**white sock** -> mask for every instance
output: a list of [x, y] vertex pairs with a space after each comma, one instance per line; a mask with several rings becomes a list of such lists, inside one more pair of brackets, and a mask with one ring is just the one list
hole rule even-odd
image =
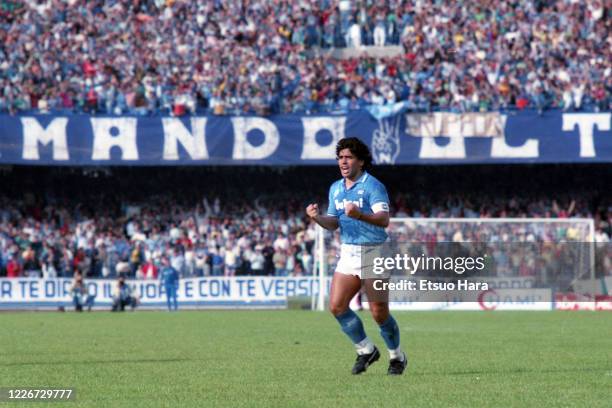
[[355, 344], [355, 346], [356, 350], [359, 355], [368, 354], [372, 353], [374, 350], [374, 345], [372, 341], [367, 337], [365, 339], [360, 342]]
[[405, 357], [404, 353], [402, 352], [400, 347], [397, 348], [393, 350], [390, 349], [389, 352], [390, 358], [391, 360], [395, 360], [397, 359], [401, 361], [403, 361]]

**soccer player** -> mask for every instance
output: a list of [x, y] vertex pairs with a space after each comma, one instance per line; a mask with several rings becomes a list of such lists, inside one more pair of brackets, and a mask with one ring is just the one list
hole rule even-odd
[[160, 271], [160, 279], [163, 283], [165, 288], [167, 299], [167, 303], [168, 311], [178, 310], [177, 296], [177, 292], [179, 279], [178, 273], [175, 268], [171, 266], [169, 261], [167, 257], [163, 255], [162, 260], [162, 267]]
[[[324, 228], [334, 230], [340, 227], [341, 247], [341, 255], [333, 277], [330, 296], [330, 310], [339, 323], [343, 331], [356, 347], [357, 358], [352, 370], [352, 374], [360, 374], [380, 358], [380, 352], [366, 334], [361, 320], [358, 315], [349, 308], [350, 301], [359, 292], [362, 283], [361, 268], [361, 249], [383, 244], [387, 238], [385, 230], [389, 223], [389, 201], [386, 189], [383, 184], [367, 172], [372, 163], [372, 157], [368, 147], [358, 138], [344, 138], [337, 143], [336, 150], [337, 160], [342, 178], [331, 185], [329, 192], [329, 203], [327, 215], [320, 215], [317, 203], [308, 205], [306, 212], [309, 217]], [[400, 335], [398, 325], [389, 312], [388, 302], [371, 301], [369, 303], [372, 316], [379, 326], [381, 334], [389, 351], [390, 359], [388, 375], [401, 375], [406, 367], [407, 358], [400, 348]]]

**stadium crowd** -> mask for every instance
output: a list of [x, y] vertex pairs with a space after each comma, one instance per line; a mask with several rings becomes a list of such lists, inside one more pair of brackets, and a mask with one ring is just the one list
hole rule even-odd
[[[0, 197], [0, 276], [71, 276], [78, 270], [83, 276], [112, 278], [121, 275], [134, 278], [157, 278], [162, 255], [167, 255], [172, 266], [183, 276], [274, 275], [307, 275], [313, 273], [315, 226], [305, 217], [304, 207], [314, 200], [324, 206], [328, 199], [320, 180], [337, 178], [336, 169], [287, 169], [241, 168], [213, 169], [159, 169], [113, 170], [116, 174], [95, 173], [86, 176], [59, 169], [45, 173], [35, 169], [24, 169], [2, 177], [4, 189]], [[491, 170], [463, 170], [464, 175], [448, 184], [449, 170], [442, 170], [437, 177], [430, 169], [415, 170], [411, 178], [420, 191], [391, 168], [379, 168], [379, 174], [390, 187], [392, 214], [399, 217], [471, 217], [480, 218], [503, 217], [538, 217], [556, 219], [576, 217], [593, 217], [596, 224], [595, 240], [603, 251], [600, 257], [602, 270], [612, 274], [612, 200], [606, 187], [606, 176], [599, 175], [601, 186], [594, 181], [597, 171], [565, 170], [576, 178], [575, 185], [556, 166], [548, 170], [536, 169], [527, 174], [534, 184], [523, 185], [524, 172], [503, 171], [495, 167]], [[582, 241], [588, 232], [562, 226], [537, 230], [518, 225], [482, 236], [469, 229], [457, 230], [447, 226], [432, 232], [417, 231], [409, 240], [432, 242], [472, 240], [534, 242]], [[339, 247], [337, 235], [328, 241], [328, 265], [335, 265]], [[557, 174], [559, 184], [571, 190], [560, 194], [550, 174]], [[486, 192], [476, 188], [482, 181], [489, 186]], [[288, 180], [300, 180], [294, 185]]]
[[[434, 1], [306, 0], [298, 2], [265, 0], [219, 1], [148, 0], [0, 0], [0, 112], [85, 112], [93, 114], [260, 114], [325, 111], [342, 112], [374, 104], [405, 102], [410, 110], [477, 111], [532, 108], [541, 111], [547, 108], [609, 110], [612, 99], [612, 6], [609, 0], [517, 0], [498, 2], [491, 0]], [[386, 47], [379, 57], [363, 56], [359, 50], [369, 46]], [[352, 57], [340, 58], [324, 50], [346, 48], [358, 50]], [[401, 52], [392, 51], [390, 45], [401, 48]]]

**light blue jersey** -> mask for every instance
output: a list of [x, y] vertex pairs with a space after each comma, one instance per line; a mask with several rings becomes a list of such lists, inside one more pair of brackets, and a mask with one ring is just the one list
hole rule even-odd
[[344, 244], [364, 245], [362, 244], [377, 244], [385, 242], [387, 238], [387, 234], [384, 228], [373, 225], [347, 216], [344, 212], [345, 203], [351, 202], [357, 205], [362, 213], [367, 214], [371, 214], [382, 211], [389, 211], [389, 199], [385, 186], [378, 180], [365, 171], [360, 178], [353, 185], [350, 189], [346, 190], [344, 179], [335, 182], [331, 185], [329, 193], [329, 203], [327, 215], [338, 217], [341, 241]]

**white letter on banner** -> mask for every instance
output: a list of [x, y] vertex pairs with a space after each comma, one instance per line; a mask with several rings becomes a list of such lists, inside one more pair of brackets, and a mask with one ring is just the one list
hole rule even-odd
[[580, 137], [580, 157], [596, 157], [594, 146], [593, 137], [593, 125], [597, 126], [600, 131], [609, 131], [610, 127], [611, 113], [604, 113], [600, 114], [563, 114], [563, 118], [562, 131], [573, 131], [576, 125], [578, 125]]
[[[91, 118], [94, 140], [93, 145], [92, 160], [110, 160], [110, 152], [112, 147], [116, 146], [120, 148], [122, 152], [122, 160], [138, 160], [139, 156], [136, 141], [136, 132], [137, 118]], [[114, 137], [110, 131], [114, 128], [118, 134]]]
[[[252, 160], [263, 159], [273, 154], [280, 143], [280, 138], [278, 130], [272, 121], [266, 119], [257, 117], [245, 118], [231, 118], [235, 136], [234, 141], [233, 153], [232, 158], [236, 160]], [[256, 129], [262, 131], [264, 135], [264, 142], [259, 146], [253, 146], [247, 139], [248, 132]]]
[[456, 137], [502, 137], [503, 131], [499, 112], [479, 113], [470, 113], [460, 114], [439, 112], [424, 114], [406, 114], [406, 133], [414, 137], [435, 137], [439, 136]]
[[[539, 141], [536, 139], [527, 139], [525, 143], [519, 146], [511, 146], [506, 143], [505, 134], [503, 134], [499, 137], [492, 138], [491, 157], [496, 158], [535, 158], [539, 157]], [[506, 128], [507, 115], [501, 115], [500, 119], [502, 126], [502, 130]]]
[[203, 160], [208, 159], [208, 153], [205, 138], [205, 130], [207, 118], [191, 118], [191, 132], [186, 128], [180, 119], [172, 118], [163, 118], [162, 122], [164, 133], [164, 143], [163, 160], [179, 160], [178, 147], [178, 141], [183, 147], [193, 160]]
[[69, 160], [69, 152], [67, 147], [66, 128], [68, 118], [59, 118], [53, 119], [45, 129], [44, 129], [35, 118], [23, 117], [21, 120], [23, 128], [23, 143], [22, 158], [25, 160], [39, 160], [39, 155], [38, 144], [47, 145], [53, 142], [53, 160]]
[[419, 154], [419, 158], [424, 159], [424, 158], [445, 159], [462, 159], [466, 158], [465, 145], [465, 138], [461, 136], [449, 137], [450, 142], [444, 146], [439, 146], [433, 137], [422, 137], [421, 148]]
[[[336, 154], [335, 149], [337, 142], [345, 136], [345, 129], [346, 117], [313, 117], [311, 118], [302, 118], [304, 130], [304, 142], [301, 156], [301, 160], [335, 159]], [[320, 145], [316, 140], [316, 134], [322, 130], [329, 130], [332, 136], [332, 140], [330, 144], [326, 146]]]

